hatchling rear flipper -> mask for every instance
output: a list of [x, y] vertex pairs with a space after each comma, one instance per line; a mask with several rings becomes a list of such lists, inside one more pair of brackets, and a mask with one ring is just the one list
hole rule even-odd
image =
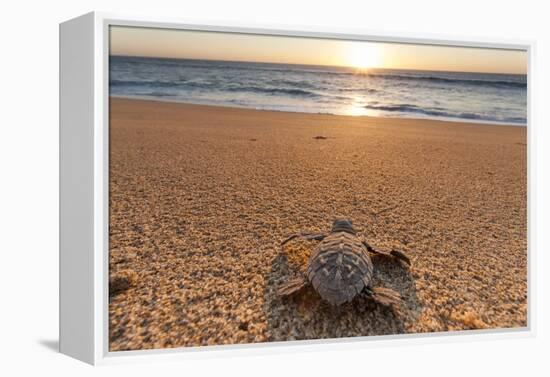
[[386, 306], [391, 306], [396, 311], [402, 302], [400, 294], [392, 289], [380, 287], [366, 287], [365, 290], [366, 294], [377, 303]]
[[288, 280], [279, 286], [276, 293], [280, 296], [288, 296], [300, 290], [305, 287], [308, 283], [304, 275], [298, 275]]

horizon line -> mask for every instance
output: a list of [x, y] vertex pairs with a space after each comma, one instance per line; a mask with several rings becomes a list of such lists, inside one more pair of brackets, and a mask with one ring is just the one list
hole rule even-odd
[[[248, 63], [265, 64], [282, 65], [301, 66], [322, 67], [341, 68], [345, 68], [358, 71], [359, 69], [353, 66], [319, 64], [315, 64], [285, 63], [277, 62], [259, 61], [237, 60], [211, 59], [202, 58], [204, 59], [178, 57], [158, 56], [135, 55], [115, 54], [109, 52], [109, 57], [132, 57], [139, 58], [162, 59], [182, 60], [203, 61], [239, 63]], [[373, 67], [362, 70], [368, 73], [369, 70], [390, 70], [397, 71], [402, 70], [424, 72], [470, 73], [504, 75], [528, 76], [528, 73], [499, 72], [465, 71], [441, 70], [431, 70], [408, 68], [395, 68]]]

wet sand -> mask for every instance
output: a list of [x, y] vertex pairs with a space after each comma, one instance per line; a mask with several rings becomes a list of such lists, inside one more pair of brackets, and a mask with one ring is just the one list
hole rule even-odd
[[[526, 128], [410, 119], [390, 119], [277, 112], [111, 98], [110, 143], [110, 350], [125, 350], [440, 331], [486, 328], [522, 327], [527, 325], [527, 169]], [[375, 285], [394, 288], [405, 300], [398, 315], [361, 297], [339, 308], [331, 308], [309, 289], [287, 300], [276, 297], [275, 287], [304, 266], [315, 241], [296, 241], [281, 249], [279, 244], [284, 235], [301, 230], [328, 231], [333, 217], [347, 216], [371, 244], [382, 249], [398, 248], [407, 252], [413, 261], [410, 270], [389, 261], [375, 259]]]

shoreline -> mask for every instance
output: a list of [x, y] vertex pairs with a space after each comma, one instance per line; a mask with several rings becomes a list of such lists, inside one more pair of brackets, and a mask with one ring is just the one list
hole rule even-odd
[[194, 102], [172, 99], [166, 99], [150, 96], [135, 96], [109, 95], [109, 98], [117, 99], [154, 102], [167, 103], [173, 103], [187, 105], [193, 105], [213, 107], [230, 108], [259, 111], [298, 114], [324, 115], [331, 116], [361, 118], [378, 119], [426, 121], [433, 121], [451, 123], [455, 123], [474, 124], [482, 126], [526, 127], [528, 126], [528, 123], [521, 124], [517, 123], [496, 122], [474, 119], [448, 118], [444, 117], [403, 117], [397, 116], [393, 117], [389, 116], [355, 115], [347, 115], [324, 112], [316, 112], [294, 111], [270, 109], [253, 108], [244, 106], [234, 105], [212, 104], [204, 102]]

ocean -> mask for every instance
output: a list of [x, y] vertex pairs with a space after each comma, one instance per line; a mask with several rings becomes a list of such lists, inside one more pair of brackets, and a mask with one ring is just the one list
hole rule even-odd
[[403, 70], [376, 69], [360, 72], [353, 68], [263, 63], [111, 56], [109, 63], [109, 87], [111, 96], [250, 108], [255, 109], [360, 116], [419, 118], [519, 125], [525, 125], [527, 121], [527, 75]]

